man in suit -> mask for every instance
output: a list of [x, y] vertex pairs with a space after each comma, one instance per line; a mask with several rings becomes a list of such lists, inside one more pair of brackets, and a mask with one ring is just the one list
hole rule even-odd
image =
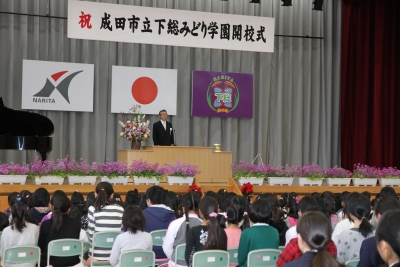
[[167, 121], [167, 111], [165, 110], [160, 110], [159, 115], [160, 121], [155, 122], [153, 125], [152, 136], [154, 145], [157, 146], [174, 146], [174, 132], [171, 123]]

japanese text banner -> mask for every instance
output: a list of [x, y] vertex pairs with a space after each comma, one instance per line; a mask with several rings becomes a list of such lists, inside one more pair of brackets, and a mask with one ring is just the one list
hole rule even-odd
[[274, 46], [274, 18], [225, 14], [147, 7], [68, 0], [68, 38], [150, 44], [219, 49], [251, 51], [256, 52], [273, 52]]

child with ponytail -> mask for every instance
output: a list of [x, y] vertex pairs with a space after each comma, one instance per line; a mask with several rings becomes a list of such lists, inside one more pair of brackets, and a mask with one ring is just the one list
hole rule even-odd
[[178, 245], [186, 243], [186, 238], [188, 234], [191, 227], [197, 226], [202, 224], [202, 220], [198, 217], [197, 213], [200, 200], [200, 194], [197, 192], [191, 192], [184, 195], [181, 199], [181, 203], [184, 213], [183, 217], [177, 219], [171, 222], [168, 228], [162, 247], [165, 254], [169, 260], [169, 266], [173, 266], [180, 267], [187, 266], [186, 261], [176, 261], [175, 256], [175, 250]]
[[218, 213], [218, 204], [216, 200], [210, 197], [205, 197], [200, 201], [199, 208], [199, 215], [203, 222], [201, 225], [190, 228], [187, 236], [186, 243], [185, 259], [189, 267], [193, 266], [192, 265], [192, 258], [194, 253], [201, 250], [227, 250], [227, 237], [224, 230], [220, 227], [217, 219]]
[[333, 258], [325, 249], [331, 240], [332, 226], [328, 217], [322, 213], [317, 211], [313, 211], [304, 213], [297, 222], [298, 242], [299, 247], [303, 254], [300, 258], [283, 265], [285, 267], [318, 267], [322, 266], [327, 267], [345, 267]]
[[374, 228], [366, 218], [367, 218], [370, 213], [371, 209], [370, 200], [365, 196], [361, 194], [355, 194], [348, 200], [348, 206], [346, 202], [346, 211], [348, 208], [349, 220], [355, 223], [354, 224], [353, 228], [343, 231], [339, 234], [337, 242], [335, 241], [337, 248], [337, 257], [338, 261], [344, 263], [350, 260], [354, 259], [359, 258], [359, 255], [362, 242], [366, 239], [374, 235]]
[[241, 234], [242, 234], [242, 231], [240, 227], [243, 225], [244, 220], [248, 220], [248, 218], [247, 213], [244, 212], [242, 207], [238, 205], [229, 205], [224, 214], [226, 222], [225, 223], [225, 229], [224, 229], [227, 236], [227, 247], [228, 249], [233, 248], [238, 248]]
[[[79, 221], [74, 218], [69, 217], [67, 214], [68, 211], [71, 206], [68, 197], [63, 195], [60, 195], [51, 199], [51, 205], [52, 215], [51, 219], [45, 221], [41, 224], [40, 229], [38, 244], [41, 250], [41, 267], [47, 266], [47, 253], [48, 245], [51, 241], [55, 240], [68, 238], [79, 239], [80, 231], [80, 226]], [[73, 266], [81, 262], [80, 261], [79, 256], [60, 257], [50, 256], [50, 264], [53, 266]]]
[[[93, 205], [89, 207], [88, 214], [88, 226], [89, 242], [92, 243], [94, 233], [98, 232], [107, 231], [121, 231], [122, 225], [122, 218], [124, 210], [120, 205], [114, 204], [110, 204], [110, 201], [113, 197], [114, 192], [113, 188], [111, 184], [107, 182], [101, 182], [96, 186], [95, 193], [95, 201]], [[85, 263], [85, 265], [90, 265], [91, 261], [94, 259], [98, 261], [105, 261], [109, 260], [111, 250], [107, 249], [102, 249], [100, 250], [96, 249], [92, 252], [90, 247], [89, 259]], [[88, 259], [84, 255], [84, 260]]]
[[[10, 226], [6, 227], [3, 231], [1, 238], [0, 253], [0, 257], [3, 256], [3, 253], [6, 248], [14, 246], [36, 246], [38, 238], [39, 233], [37, 225], [28, 222], [26, 218], [27, 214], [27, 205], [22, 201], [18, 201], [11, 206], [10, 216], [12, 219]], [[34, 267], [37, 265], [34, 263], [25, 265], [23, 266], [27, 267]], [[4, 267], [10, 267], [15, 265], [2, 263]]]

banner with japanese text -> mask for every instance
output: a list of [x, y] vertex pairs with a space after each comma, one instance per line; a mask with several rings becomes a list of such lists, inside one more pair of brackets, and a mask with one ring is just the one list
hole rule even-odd
[[216, 13], [136, 6], [68, 0], [68, 38], [122, 42], [205, 48], [262, 52], [274, 52], [274, 18], [266, 17], [236, 15]]
[[252, 118], [253, 112], [253, 74], [237, 73], [199, 71], [193, 71], [192, 84], [192, 116], [199, 116], [232, 117], [237, 117]]
[[126, 113], [130, 113], [133, 107], [139, 105], [140, 109], [143, 114], [154, 114], [158, 115], [160, 110], [165, 109], [169, 115], [176, 115], [177, 105], [177, 69], [171, 69], [145, 68], [138, 67], [116, 66], [112, 66], [111, 105], [111, 113], [118, 113], [122, 112]]
[[94, 64], [88, 64], [70, 63], [33, 60], [23, 60], [22, 89], [22, 109], [39, 110], [77, 111], [88, 112], [93, 112], [94, 86]]

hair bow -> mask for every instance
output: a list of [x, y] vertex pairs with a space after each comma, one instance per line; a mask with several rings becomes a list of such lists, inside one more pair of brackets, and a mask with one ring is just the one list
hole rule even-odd
[[215, 217], [215, 218], [219, 215], [217, 213], [213, 212], [209, 214], [209, 217]]
[[300, 200], [300, 199], [297, 195], [295, 198], [296, 204], [299, 204]]

